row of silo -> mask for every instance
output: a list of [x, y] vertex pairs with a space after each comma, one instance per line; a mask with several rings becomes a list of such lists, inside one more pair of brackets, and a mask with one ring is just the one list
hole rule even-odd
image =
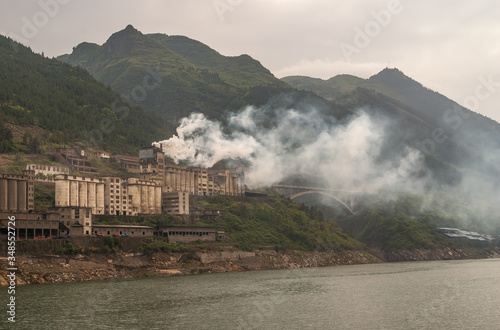
[[55, 203], [57, 207], [88, 207], [92, 208], [92, 214], [104, 214], [104, 183], [93, 179], [84, 180], [84, 179], [78, 177], [75, 179], [56, 179], [55, 198]]
[[4, 178], [0, 178], [0, 210], [5, 211], [25, 212], [28, 211], [28, 181], [20, 179], [10, 178], [2, 177]]
[[129, 180], [128, 187], [127, 186], [128, 195], [132, 196], [131, 207], [133, 213], [144, 214], [157, 214], [161, 213], [161, 186], [149, 182], [145, 182], [137, 180]]

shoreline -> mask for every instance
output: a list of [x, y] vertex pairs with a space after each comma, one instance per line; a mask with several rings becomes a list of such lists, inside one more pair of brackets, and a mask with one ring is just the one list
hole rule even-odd
[[[236, 250], [177, 253], [169, 253], [157, 252], [148, 254], [119, 252], [112, 254], [103, 254], [53, 255], [42, 254], [38, 255], [22, 255], [17, 257], [17, 266], [16, 279], [17, 285], [53, 283], [62, 283], [101, 280], [182, 275], [260, 270], [304, 268], [392, 262], [500, 258], [500, 247], [492, 248], [443, 248], [435, 250], [403, 250], [385, 251], [374, 249], [360, 250], [316, 251], [288, 251], [260, 250], [249, 252]], [[0, 287], [8, 286], [6, 258], [0, 258]]]

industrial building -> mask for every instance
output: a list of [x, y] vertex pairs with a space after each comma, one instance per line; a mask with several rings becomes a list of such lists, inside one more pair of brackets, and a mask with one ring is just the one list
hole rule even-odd
[[[97, 177], [97, 169], [90, 165], [89, 159], [93, 157], [107, 158], [111, 157], [106, 151], [98, 151], [88, 153], [80, 149], [65, 148], [59, 149], [53, 155], [61, 162], [67, 161], [70, 167], [53, 165], [27, 164], [23, 175], [0, 174], [0, 213], [7, 212], [20, 220], [17, 234], [19, 238], [37, 238], [41, 236], [67, 235], [84, 236], [99, 233], [106, 235], [117, 233], [125, 233], [131, 236], [153, 236], [153, 228], [149, 227], [130, 229], [134, 226], [108, 226], [92, 224], [93, 215], [115, 215], [138, 216], [166, 213], [184, 216], [185, 222], [193, 210], [193, 220], [206, 216], [219, 216], [221, 211], [198, 209], [196, 201], [197, 196], [225, 195], [230, 196], [241, 196], [245, 194], [242, 172], [175, 165], [166, 163], [164, 153], [157, 147], [147, 147], [139, 150], [139, 156], [121, 155], [112, 157], [130, 172], [138, 174], [139, 178]], [[51, 212], [44, 214], [34, 214], [34, 181], [37, 174], [41, 180], [54, 180], [55, 190], [55, 205]], [[213, 228], [189, 229], [179, 227], [162, 231], [160, 236], [164, 236], [173, 242], [183, 242], [197, 240], [214, 240], [217, 234]], [[82, 176], [70, 175], [70, 168], [86, 175]], [[196, 208], [190, 211], [190, 200]]]
[[121, 154], [118, 154], [111, 157], [115, 162], [119, 164], [130, 173], [139, 173], [141, 172], [140, 168], [139, 157], [137, 156]]
[[74, 172], [78, 172], [82, 174], [82, 175], [95, 176], [98, 174], [98, 169], [90, 165], [90, 159], [93, 158], [86, 155], [85, 150], [81, 149], [65, 148], [60, 148], [55, 151], [59, 153], [68, 164]]
[[123, 179], [115, 177], [102, 178], [105, 184], [104, 196], [105, 208], [105, 214], [128, 215], [135, 215], [158, 214], [162, 212], [161, 198], [162, 194], [160, 185], [153, 181], [146, 181], [135, 178]]
[[59, 221], [68, 228], [64, 234], [69, 234], [72, 236], [79, 236], [90, 235], [92, 231], [92, 209], [89, 207], [60, 207], [55, 209], [55, 211], [59, 216]]
[[141, 180], [148, 181], [153, 181], [161, 186], [164, 182], [165, 172], [165, 156], [163, 152], [159, 148], [155, 147], [147, 147], [139, 150], [140, 176]]
[[34, 171], [35, 179], [36, 180], [39, 175], [40, 174], [41, 174], [45, 177], [50, 178], [60, 174], [69, 174], [69, 168], [65, 166], [49, 165], [39, 164], [35, 164], [31, 163], [33, 164], [27, 164], [26, 166], [26, 170], [30, 170]]
[[[56, 177], [56, 207], [90, 207], [93, 214], [136, 215], [158, 214], [162, 212], [183, 215], [189, 215], [189, 195], [202, 196], [218, 195], [239, 196], [244, 195], [243, 173], [233, 173], [228, 170], [212, 170], [201, 168], [165, 164], [165, 158], [161, 149], [154, 147], [140, 149], [138, 161], [140, 179], [134, 178], [125, 179], [117, 177], [90, 178], [65, 175]], [[129, 166], [136, 166], [134, 160], [120, 157]], [[85, 157], [84, 151], [79, 153], [73, 150], [72, 156]], [[67, 155], [70, 151], [64, 150]]]
[[211, 170], [204, 168], [193, 167], [173, 165], [168, 164], [165, 169], [164, 192], [186, 192], [191, 195], [202, 196], [222, 195], [235, 196], [240, 196], [244, 195], [244, 186], [242, 173], [234, 173], [227, 170]]
[[91, 209], [93, 214], [104, 214], [105, 207], [104, 188], [104, 180], [100, 178], [84, 177], [65, 175], [58, 175], [55, 179], [55, 207], [87, 207]]
[[59, 221], [60, 217], [59, 214], [53, 212], [44, 214], [40, 213], [12, 212], [0, 212], [0, 222], [3, 226], [0, 230], [0, 236], [4, 236], [7, 237], [7, 231], [9, 218], [15, 217], [15, 233], [16, 239], [32, 239], [44, 237], [56, 237], [62, 233], [66, 233], [69, 229]]
[[142, 237], [152, 237], [154, 232], [154, 227], [144, 226], [120, 225], [94, 225], [92, 228], [94, 235], [99, 235], [110, 236], [115, 235], [119, 236]]
[[158, 235], [162, 237], [167, 238], [168, 243], [184, 243], [196, 241], [215, 241], [217, 236], [217, 231], [212, 227], [196, 227], [174, 226], [170, 226], [168, 227], [160, 227], [158, 231]]
[[179, 215], [190, 215], [189, 202], [189, 194], [186, 192], [163, 192], [162, 195], [162, 207], [163, 211], [170, 214]]
[[25, 170], [22, 175], [0, 174], [0, 211], [9, 212], [32, 212], [34, 209], [34, 171], [29, 170]]

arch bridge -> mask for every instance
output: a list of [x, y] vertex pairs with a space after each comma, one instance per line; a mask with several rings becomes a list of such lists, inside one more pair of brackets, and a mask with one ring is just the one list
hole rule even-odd
[[337, 201], [346, 211], [352, 215], [356, 214], [358, 210], [358, 202], [357, 197], [363, 192], [352, 190], [343, 190], [323, 188], [313, 187], [296, 186], [284, 185], [272, 185], [272, 188], [293, 200], [294, 199], [304, 195], [311, 194], [320, 194], [331, 198]]

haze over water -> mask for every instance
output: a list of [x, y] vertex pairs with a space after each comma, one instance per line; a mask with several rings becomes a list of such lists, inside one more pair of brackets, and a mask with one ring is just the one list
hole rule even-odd
[[24, 286], [19, 287], [17, 329], [54, 329], [307, 329], [496, 329], [500, 323], [500, 259], [395, 263], [285, 270], [244, 272], [172, 277]]

